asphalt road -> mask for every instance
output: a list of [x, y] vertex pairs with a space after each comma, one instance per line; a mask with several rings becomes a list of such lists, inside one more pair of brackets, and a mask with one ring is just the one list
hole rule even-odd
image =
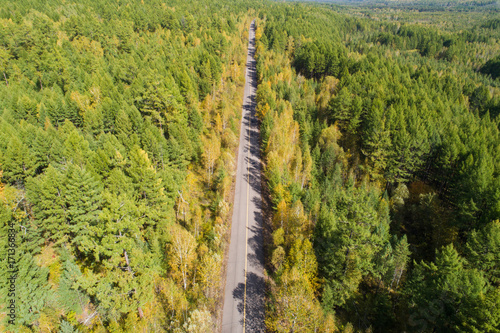
[[265, 286], [263, 275], [264, 260], [263, 255], [262, 216], [261, 210], [262, 206], [260, 178], [261, 163], [260, 159], [259, 140], [260, 135], [257, 120], [255, 116], [255, 101], [257, 84], [254, 54], [255, 50], [255, 20], [250, 27], [241, 125], [234, 204], [233, 208], [232, 225], [224, 300], [222, 332], [264, 332], [264, 290]]

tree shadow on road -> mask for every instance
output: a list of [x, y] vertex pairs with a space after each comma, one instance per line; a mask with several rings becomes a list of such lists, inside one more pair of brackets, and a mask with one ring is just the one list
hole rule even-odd
[[[244, 102], [243, 108], [245, 112], [243, 120], [245, 127], [249, 129], [239, 135], [245, 135], [245, 148], [243, 152], [245, 155], [245, 160], [248, 164], [248, 173], [245, 169], [244, 175], [245, 179], [256, 194], [250, 199], [256, 208], [253, 216], [253, 220], [249, 229], [248, 228], [249, 236], [248, 243], [249, 251], [247, 259], [246, 290], [246, 306], [244, 309], [245, 295], [245, 284], [240, 282], [233, 291], [233, 297], [237, 302], [237, 309], [242, 315], [245, 310], [245, 327], [247, 332], [265, 332], [265, 305], [264, 301], [265, 289], [265, 281], [263, 276], [259, 276], [264, 269], [263, 218], [263, 205], [261, 195], [261, 180], [262, 164], [260, 158], [260, 141], [259, 122], [255, 115], [256, 101], [256, 96], [253, 92]], [[256, 61], [250, 60], [247, 68], [250, 80], [249, 84], [255, 89], [257, 88]], [[249, 40], [249, 55], [253, 58], [255, 51], [255, 40]], [[254, 23], [252, 23], [252, 29], [254, 29]], [[241, 325], [244, 319], [241, 319]]]
[[[264, 305], [264, 295], [265, 283], [263, 278], [253, 273], [248, 273], [247, 276], [246, 302], [245, 317], [246, 317], [245, 324], [245, 330], [249, 332], [264, 332], [265, 330], [264, 320], [265, 316]], [[237, 308], [242, 315], [244, 311], [243, 305], [245, 289], [243, 283], [239, 283], [233, 292], [233, 297], [238, 300]], [[243, 324], [243, 318], [240, 324]]]

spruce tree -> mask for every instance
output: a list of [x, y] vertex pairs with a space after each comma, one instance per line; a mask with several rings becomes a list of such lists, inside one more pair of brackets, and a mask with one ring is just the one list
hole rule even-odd
[[50, 287], [48, 283], [48, 269], [39, 267], [35, 262], [31, 253], [25, 253], [20, 256], [18, 264], [19, 270], [16, 281], [16, 304], [18, 307], [16, 310], [16, 323], [19, 325], [23, 325], [30, 326], [38, 319], [42, 310], [45, 306], [50, 293]]
[[68, 241], [69, 232], [68, 215], [65, 194], [66, 190], [64, 184], [65, 174], [50, 165], [44, 174], [36, 178], [29, 179], [26, 188], [28, 200], [33, 204], [33, 210], [35, 217], [35, 222], [40, 229], [44, 238], [52, 241], [58, 244], [63, 243]]
[[500, 221], [497, 220], [490, 223], [479, 230], [472, 231], [467, 242], [466, 247], [467, 259], [471, 266], [483, 271], [488, 279], [498, 287], [500, 284]]
[[67, 219], [69, 226], [69, 234], [71, 238], [71, 243], [78, 253], [88, 255], [96, 248], [97, 235], [100, 234], [102, 226], [98, 218], [102, 208], [102, 186], [100, 182], [94, 178], [92, 174], [83, 167], [70, 164], [68, 166], [64, 195], [65, 199]]

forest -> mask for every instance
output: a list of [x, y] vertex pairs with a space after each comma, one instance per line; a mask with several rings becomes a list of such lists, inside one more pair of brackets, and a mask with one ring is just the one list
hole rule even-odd
[[[231, 224], [232, 197], [240, 123], [249, 25], [256, 18], [257, 95], [256, 110], [260, 125], [264, 196], [270, 207], [264, 227], [266, 276], [265, 324], [268, 332], [500, 332], [500, 11], [493, 1], [354, 1], [338, 3], [286, 3], [267, 1], [186, 1], [25, 0], [3, 1], [0, 10], [0, 314], [0, 332], [220, 332], [224, 264]], [[16, 320], [9, 323], [8, 306], [15, 300]], [[10, 284], [15, 268], [15, 289]]]
[[267, 267], [270, 277], [265, 324], [270, 332], [498, 332], [500, 328], [500, 208], [499, 65], [500, 35], [498, 10], [484, 10], [479, 4], [465, 14], [461, 5], [454, 10], [438, 11], [421, 3], [426, 10], [411, 10], [399, 4], [389, 8], [374, 5], [351, 7], [332, 5], [273, 5], [260, 15], [257, 52], [258, 72], [257, 111], [261, 121], [262, 150], [265, 156], [265, 175], [273, 212], [266, 241]]
[[[0, 220], [1, 235], [0, 256], [1, 332], [208, 332], [217, 329], [221, 296], [221, 271], [229, 226], [228, 220], [241, 108], [248, 29], [255, 12], [246, 2], [227, 1], [223, 9], [211, 2], [157, 1], [48, 1], [29, 0], [3, 2], [0, 11]], [[15, 287], [10, 291], [11, 263], [8, 259], [11, 239], [15, 249], [16, 274]], [[14, 326], [4, 310], [13, 299], [16, 307]]]

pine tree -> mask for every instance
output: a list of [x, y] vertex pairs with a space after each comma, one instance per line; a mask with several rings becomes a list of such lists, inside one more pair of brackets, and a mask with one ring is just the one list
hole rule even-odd
[[487, 293], [487, 282], [481, 273], [474, 269], [469, 271], [465, 266], [466, 262], [457, 252], [451, 244], [437, 253], [435, 263], [428, 263], [422, 262], [416, 265], [410, 281], [407, 286], [406, 292], [413, 306], [410, 321], [417, 330], [437, 330], [441, 332], [469, 331], [474, 330], [481, 331], [489, 325], [487, 319], [492, 313], [491, 303], [487, 303], [485, 297]]
[[403, 237], [395, 242], [395, 246], [393, 254], [393, 262], [394, 264], [392, 278], [390, 285], [394, 288], [397, 288], [400, 282], [402, 276], [406, 268], [407, 264], [409, 260], [410, 252], [409, 245], [407, 241], [406, 234]]
[[9, 60], [11, 57], [10, 52], [3, 47], [1, 48], [0, 49], [0, 72], [2, 72], [4, 80], [5, 80], [5, 84], [8, 86], [9, 84], [6, 73], [8, 62], [9, 64]]
[[96, 237], [99, 233], [102, 227], [98, 217], [102, 207], [102, 186], [84, 167], [80, 167], [69, 163], [67, 173], [67, 177], [64, 192], [65, 201], [67, 209], [66, 214], [69, 227], [69, 233], [71, 240], [72, 246], [81, 254], [89, 255], [96, 247]]
[[133, 183], [136, 197], [141, 204], [139, 207], [142, 213], [147, 219], [147, 223], [151, 225], [155, 225], [159, 228], [166, 226], [172, 219], [173, 210], [171, 210], [173, 203], [166, 195], [162, 180], [156, 170], [151, 163], [147, 153], [136, 145], [129, 154], [130, 162], [130, 166], [126, 169], [126, 173], [131, 179]]
[[352, 180], [348, 180], [345, 190], [333, 187], [328, 192], [330, 197], [328, 198], [335, 209], [331, 212], [326, 207], [321, 210], [315, 232], [315, 247], [321, 274], [325, 279], [324, 302], [325, 306], [330, 307], [343, 304], [356, 291], [363, 276], [375, 270], [373, 265], [379, 248], [388, 241], [388, 229], [389, 216], [383, 200], [378, 199], [375, 190], [362, 187], [356, 189]]
[[352, 96], [348, 88], [342, 87], [335, 97], [331, 99], [329, 103], [329, 107], [331, 115], [332, 122], [338, 121], [340, 126], [341, 130], [346, 131], [350, 126], [350, 121], [353, 117], [352, 112]]
[[25, 253], [20, 256], [18, 264], [19, 271], [17, 275], [16, 284], [16, 304], [18, 307], [16, 310], [16, 324], [30, 326], [38, 319], [42, 310], [46, 306], [46, 302], [50, 294], [50, 288], [48, 282], [48, 269], [37, 266], [31, 254]]
[[75, 284], [82, 275], [79, 267], [71, 258], [67, 258], [64, 262], [63, 267], [63, 272], [60, 278], [56, 294], [58, 305], [67, 312], [72, 311], [77, 314], [81, 314], [82, 310], [86, 306], [87, 298], [80, 290], [74, 288]]
[[496, 220], [483, 227], [483, 228], [477, 231], [473, 230], [470, 235], [466, 247], [467, 259], [471, 266], [483, 271], [488, 279], [498, 287], [500, 284], [500, 221]]
[[36, 224], [40, 227], [43, 237], [59, 244], [64, 243], [68, 241], [69, 231], [68, 217], [65, 194], [64, 174], [57, 170], [51, 165], [50, 165], [44, 174], [39, 177], [29, 180], [26, 187], [28, 200], [33, 204], [33, 210], [36, 220]]
[[81, 167], [81, 166], [85, 165], [88, 160], [93, 156], [93, 152], [90, 149], [88, 141], [83, 138], [74, 127], [68, 134], [64, 143], [64, 156], [68, 162]]
[[70, 323], [64, 320], [62, 320], [61, 325], [59, 332], [60, 333], [79, 333], [81, 332], [77, 329]]
[[2, 157], [3, 179], [13, 184], [16, 183], [23, 183], [25, 178], [34, 174], [34, 161], [28, 148], [17, 136], [12, 136], [8, 143], [7, 149]]

